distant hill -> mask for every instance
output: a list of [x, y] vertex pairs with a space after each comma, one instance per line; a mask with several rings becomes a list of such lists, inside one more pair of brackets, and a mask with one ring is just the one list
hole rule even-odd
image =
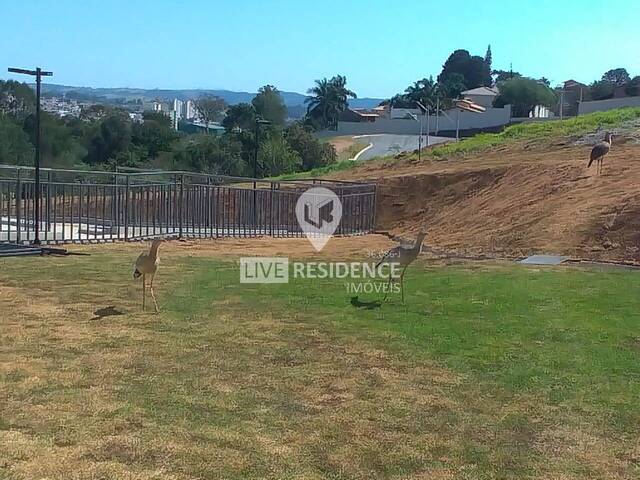
[[[206, 94], [213, 95], [220, 97], [228, 104], [232, 105], [244, 102], [250, 102], [256, 94], [248, 92], [239, 92], [227, 90], [205, 89], [150, 89], [128, 88], [102, 88], [80, 87], [52, 84], [42, 84], [42, 90], [44, 94], [60, 96], [72, 92], [76, 97], [98, 101], [114, 102], [120, 100], [130, 100], [141, 99], [146, 102], [155, 100], [168, 101], [175, 99], [185, 100], [194, 99]], [[282, 97], [291, 117], [298, 118], [306, 113], [306, 106], [304, 102], [307, 96], [300, 93], [281, 91]], [[355, 108], [371, 108], [378, 105], [382, 100], [377, 98], [358, 98], [350, 101], [350, 105]]]

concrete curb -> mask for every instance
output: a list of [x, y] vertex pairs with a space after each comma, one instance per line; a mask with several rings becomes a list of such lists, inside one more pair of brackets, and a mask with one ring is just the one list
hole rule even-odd
[[357, 161], [361, 155], [373, 147], [373, 143], [369, 143], [368, 146], [367, 146], [360, 151], [351, 159], [349, 160], [353, 161]]

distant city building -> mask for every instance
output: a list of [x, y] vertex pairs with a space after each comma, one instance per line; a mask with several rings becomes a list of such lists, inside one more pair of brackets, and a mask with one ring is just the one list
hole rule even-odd
[[154, 112], [159, 112], [163, 111], [163, 107], [161, 102], [157, 101], [154, 101], [153, 103], [153, 107], [152, 107]]
[[174, 110], [170, 112], [169, 116], [171, 121], [171, 125], [174, 130], [178, 131], [179, 124], [180, 118], [178, 110]]
[[129, 116], [132, 122], [137, 123], [143, 123], [143, 115], [140, 113], [135, 112], [131, 112], [130, 111]]
[[195, 104], [192, 100], [188, 100], [185, 102], [181, 102], [183, 103], [182, 108], [183, 106], [182, 118], [186, 119], [187, 120], [191, 120], [195, 118], [196, 117], [196, 113]]
[[81, 104], [74, 100], [67, 99], [64, 97], [46, 97], [41, 100], [41, 106], [44, 111], [62, 117], [79, 117], [81, 113]]
[[184, 104], [184, 102], [178, 99], [174, 99], [173, 104], [173, 111], [176, 112], [176, 115], [178, 119], [183, 118]]

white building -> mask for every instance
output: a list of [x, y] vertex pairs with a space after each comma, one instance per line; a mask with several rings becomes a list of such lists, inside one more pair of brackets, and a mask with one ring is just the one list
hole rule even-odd
[[135, 112], [131, 112], [130, 111], [129, 116], [132, 122], [137, 123], [143, 123], [143, 115], [140, 113]]
[[174, 130], [178, 131], [179, 127], [179, 122], [180, 118], [179, 116], [179, 112], [175, 110], [174, 110], [170, 112], [169, 116], [171, 121], [171, 125]]
[[178, 99], [174, 99], [173, 104], [173, 111], [177, 113], [176, 114], [178, 118], [179, 119], [183, 117], [184, 102]]
[[490, 108], [493, 106], [493, 102], [499, 93], [497, 88], [482, 86], [461, 92], [461, 96], [477, 104], [486, 108]]
[[187, 100], [186, 102], [182, 102], [182, 118], [186, 119], [187, 120], [191, 120], [195, 118], [196, 116], [196, 111], [194, 102], [191, 100]]

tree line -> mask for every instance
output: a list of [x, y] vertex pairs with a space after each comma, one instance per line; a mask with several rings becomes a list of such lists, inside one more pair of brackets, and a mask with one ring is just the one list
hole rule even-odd
[[[347, 109], [351, 98], [357, 98], [357, 94], [348, 88], [346, 76], [336, 75], [330, 78], [319, 79], [308, 91], [306, 117], [301, 121], [286, 125], [287, 109], [278, 89], [270, 85], [262, 86], [251, 102], [228, 106], [222, 99], [214, 96], [203, 96], [194, 103], [208, 133], [213, 122], [221, 122], [225, 130], [222, 135], [178, 132], [171, 128], [171, 120], [164, 113], [144, 111], [142, 123], [132, 121], [127, 111], [116, 106], [95, 104], [83, 109], [79, 118], [62, 118], [43, 112], [41, 156], [44, 166], [52, 167], [113, 169], [117, 166], [182, 170], [239, 176], [253, 176], [255, 151], [258, 150], [255, 173], [261, 177], [304, 171], [331, 164], [338, 158], [331, 144], [321, 142], [313, 135], [313, 131], [336, 127], [341, 114]], [[463, 91], [479, 87], [497, 87], [499, 91], [493, 106], [512, 105], [512, 115], [527, 117], [538, 104], [552, 108], [557, 107], [560, 88], [552, 89], [547, 78], [530, 78], [512, 70], [497, 70], [492, 68], [492, 53], [490, 45], [484, 56], [471, 55], [466, 49], [455, 50], [447, 59], [435, 81], [432, 76], [417, 80], [400, 93], [381, 103], [398, 108], [415, 108], [418, 101], [432, 110], [450, 108]], [[35, 133], [35, 94], [28, 85], [10, 80], [0, 82], [0, 163], [26, 165], [33, 164]], [[621, 87], [627, 95], [640, 95], [640, 75], [632, 79], [624, 67], [606, 71], [600, 80], [593, 82], [584, 93], [583, 100], [611, 98]]]
[[[436, 80], [432, 76], [418, 80], [409, 86], [404, 91], [383, 102], [397, 108], [416, 108], [418, 101], [433, 111], [438, 105], [443, 109], [451, 108], [453, 100], [460, 97], [461, 92], [479, 87], [497, 87], [499, 93], [494, 102], [494, 106], [499, 108], [508, 104], [512, 105], [512, 114], [517, 117], [527, 117], [538, 104], [553, 109], [559, 105], [559, 96], [562, 86], [552, 89], [547, 78], [531, 78], [512, 70], [492, 69], [492, 51], [489, 45], [484, 57], [471, 55], [467, 50], [455, 50], [446, 60]], [[594, 81], [583, 92], [583, 100], [599, 100], [613, 97], [616, 89], [623, 88], [626, 95], [631, 96], [640, 95], [640, 75], [632, 79], [625, 68], [617, 68], [605, 72], [600, 80]]]
[[[274, 86], [263, 86], [251, 102], [228, 106], [219, 98], [206, 96], [196, 100], [195, 105], [200, 117], [208, 130], [212, 122], [222, 121], [225, 130], [222, 135], [177, 132], [171, 126], [171, 119], [162, 112], [144, 111], [143, 122], [133, 122], [127, 111], [117, 107], [96, 104], [84, 109], [78, 118], [60, 117], [42, 111], [41, 126], [43, 133], [41, 143], [42, 166], [64, 168], [87, 168], [113, 170], [116, 166], [181, 170], [240, 176], [252, 176], [254, 172], [254, 154], [258, 147], [256, 172], [259, 177], [271, 176], [308, 170], [336, 162], [337, 155], [332, 145], [318, 141], [307, 124], [303, 122], [286, 125], [286, 108], [279, 92]], [[35, 137], [35, 97], [31, 88], [25, 84], [9, 80], [0, 82], [0, 164], [33, 165]]]

